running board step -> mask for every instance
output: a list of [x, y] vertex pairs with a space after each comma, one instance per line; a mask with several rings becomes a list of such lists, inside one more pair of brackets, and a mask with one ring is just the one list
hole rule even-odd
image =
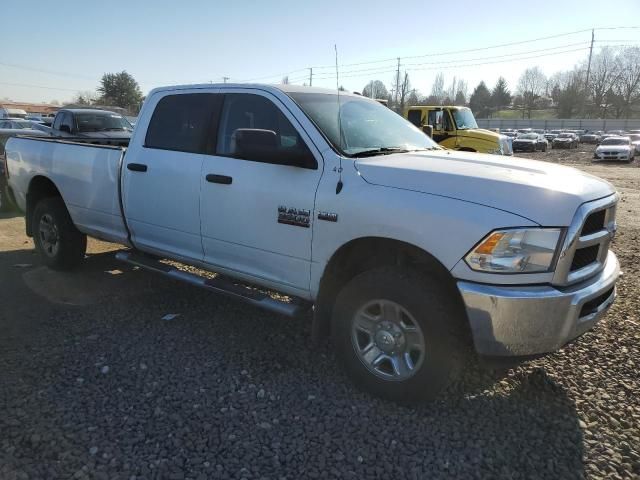
[[260, 291], [249, 288], [222, 278], [208, 278], [184, 271], [145, 255], [127, 251], [121, 251], [116, 254], [116, 259], [165, 276], [178, 280], [221, 294], [240, 300], [255, 306], [272, 312], [290, 317], [299, 317], [310, 309], [310, 303], [300, 299], [295, 299], [290, 303], [277, 300]]

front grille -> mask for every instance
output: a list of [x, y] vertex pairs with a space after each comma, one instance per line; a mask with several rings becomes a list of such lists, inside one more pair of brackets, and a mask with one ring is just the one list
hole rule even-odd
[[569, 228], [556, 268], [553, 281], [555, 285], [567, 286], [583, 281], [601, 271], [604, 267], [608, 254], [609, 246], [612, 236], [610, 232], [615, 231], [615, 221], [616, 205], [619, 198], [616, 194], [611, 196], [583, 204], [579, 207]]
[[593, 299], [585, 303], [581, 309], [580, 314], [580, 318], [585, 317], [594, 313], [597, 312], [598, 308], [611, 296], [615, 288], [613, 287], [604, 293]]
[[581, 232], [581, 235], [589, 235], [593, 233], [597, 232], [603, 229], [605, 221], [606, 210], [600, 210], [600, 211], [593, 213], [587, 217]]
[[571, 266], [570, 271], [572, 272], [578, 270], [587, 266], [597, 261], [600, 245], [594, 245], [593, 246], [577, 249], [574, 256]]

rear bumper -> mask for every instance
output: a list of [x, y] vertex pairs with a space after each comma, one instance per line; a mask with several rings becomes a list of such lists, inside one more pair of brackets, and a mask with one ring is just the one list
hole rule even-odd
[[549, 285], [521, 286], [501, 286], [480, 284], [462, 281], [457, 284], [465, 304], [477, 354], [489, 356], [518, 356], [537, 355], [555, 351], [593, 327], [604, 315], [615, 299], [615, 284], [620, 274], [619, 263], [614, 253], [610, 251], [603, 270], [597, 275], [581, 283], [561, 290]]

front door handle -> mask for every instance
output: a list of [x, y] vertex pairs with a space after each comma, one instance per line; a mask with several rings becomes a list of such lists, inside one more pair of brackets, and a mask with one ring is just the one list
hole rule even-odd
[[131, 163], [127, 164], [127, 169], [132, 171], [141, 172], [146, 172], [147, 170], [147, 165], [143, 164], [134, 163]]
[[216, 183], [221, 184], [228, 185], [232, 184], [232, 177], [224, 175], [212, 174], [207, 174], [206, 177], [206, 181], [212, 183]]

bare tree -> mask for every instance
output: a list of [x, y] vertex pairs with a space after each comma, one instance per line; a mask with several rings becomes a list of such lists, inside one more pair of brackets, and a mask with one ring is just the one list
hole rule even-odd
[[434, 103], [442, 104], [443, 101], [446, 95], [444, 88], [444, 73], [438, 73], [435, 78], [432, 87], [430, 97], [436, 98], [436, 102], [431, 102]]
[[593, 108], [594, 112], [600, 112], [601, 107], [603, 110], [603, 115], [606, 115], [606, 95], [609, 90], [616, 83], [619, 72], [619, 64], [616, 60], [615, 52], [609, 47], [604, 47], [600, 52], [593, 56], [592, 61], [590, 79], [587, 89], [593, 100]]
[[91, 105], [97, 102], [99, 95], [94, 91], [90, 91], [80, 91], [72, 98], [71, 103], [79, 105]]
[[281, 84], [285, 85], [288, 85], [290, 83], [289, 78], [290, 77], [286, 76], [282, 78], [281, 83]]
[[399, 87], [398, 94], [399, 92], [399, 112], [402, 112], [404, 110], [406, 101], [408, 96], [411, 89], [408, 73], [405, 70], [402, 82]]
[[517, 90], [520, 95], [522, 95], [523, 101], [522, 117], [524, 117], [526, 111], [528, 118], [531, 118], [531, 112], [534, 108], [536, 99], [544, 93], [546, 86], [546, 78], [538, 66], [526, 69], [519, 78]]
[[626, 118], [629, 118], [632, 108], [640, 99], [640, 47], [630, 47], [622, 51], [618, 57], [618, 73], [614, 89], [621, 98], [623, 102], [623, 111]]
[[378, 80], [371, 80], [364, 88], [362, 94], [367, 97], [375, 99], [386, 99], [389, 95], [385, 85], [382, 81]]

